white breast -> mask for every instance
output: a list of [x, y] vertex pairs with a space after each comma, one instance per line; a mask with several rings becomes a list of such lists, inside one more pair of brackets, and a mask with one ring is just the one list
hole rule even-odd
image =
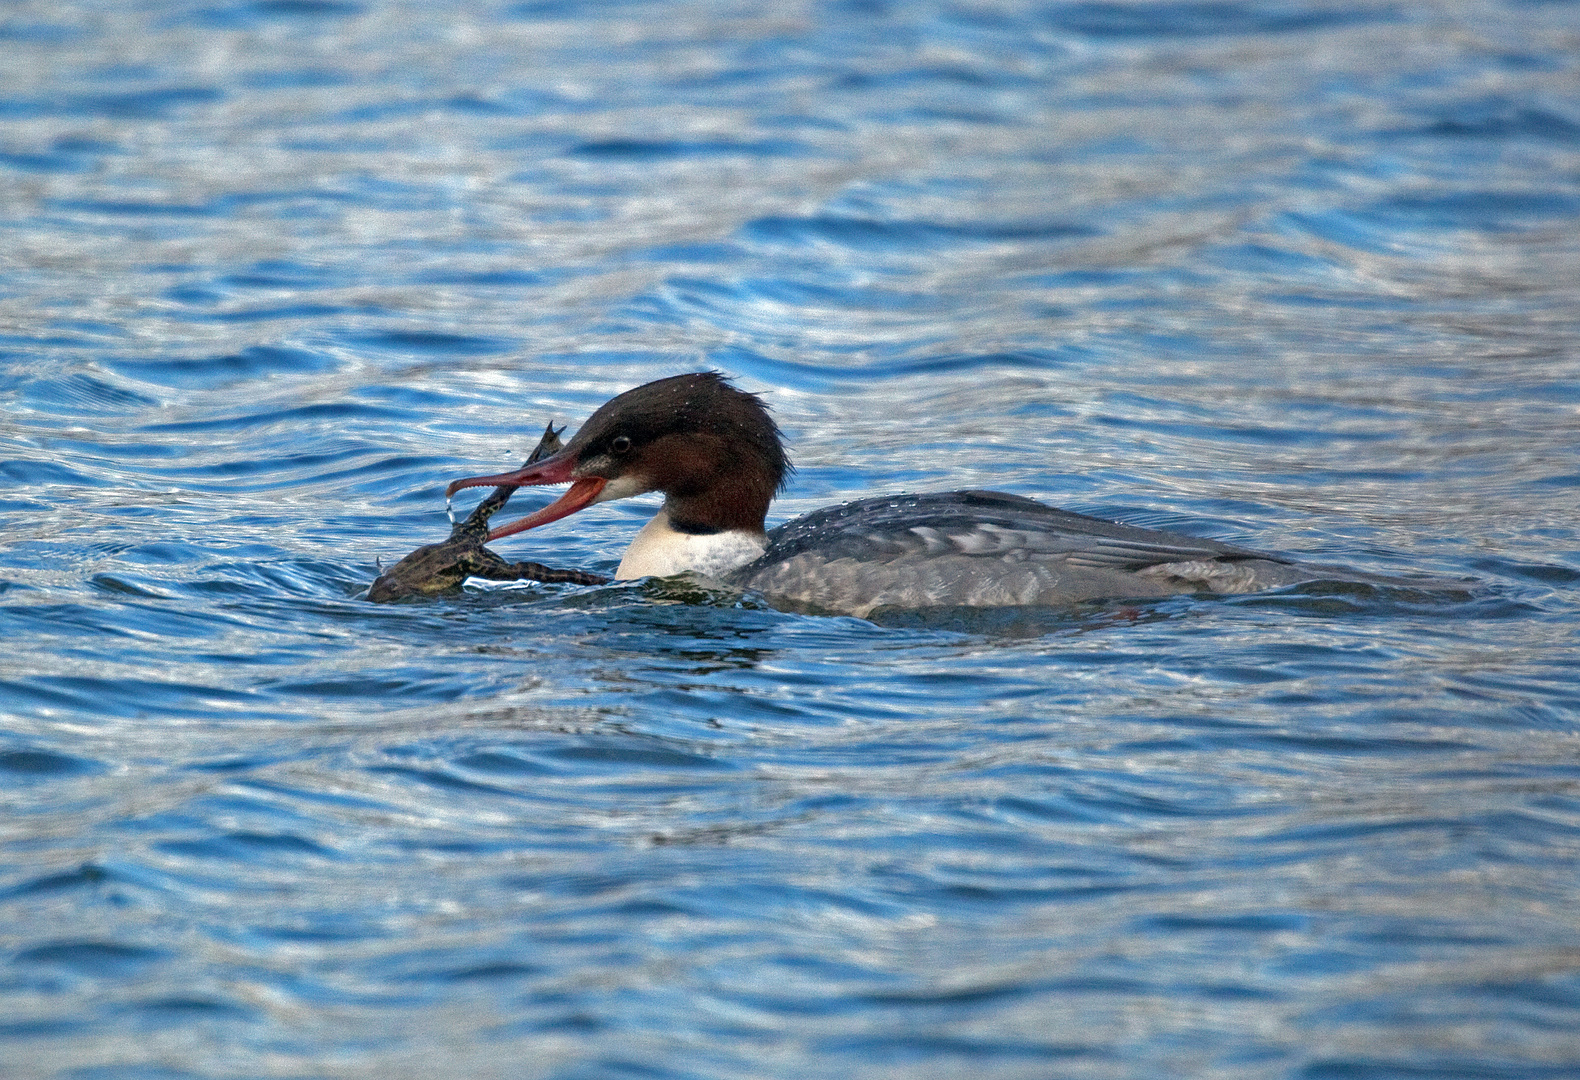
[[766, 540], [762, 532], [731, 531], [702, 535], [683, 533], [671, 528], [667, 511], [661, 510], [638, 533], [627, 550], [615, 574], [616, 579], [625, 580], [648, 576], [665, 577], [689, 571], [709, 577], [719, 577], [758, 558], [765, 550]]

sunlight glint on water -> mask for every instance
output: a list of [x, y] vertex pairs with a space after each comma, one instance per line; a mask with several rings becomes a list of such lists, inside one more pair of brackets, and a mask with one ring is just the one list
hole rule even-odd
[[[0, 899], [0, 1057], [6, 1077], [832, 1077], [1567, 1077], [1580, 1071], [1577, 692], [1580, 116], [1573, 105], [1580, 17], [1570, 4], [579, 5], [289, 4], [10, 6], [0, 18], [0, 476], [0, 783], [6, 809]], [[770, 400], [799, 470], [770, 520], [890, 490], [1004, 489], [1084, 512], [1385, 573], [1424, 571], [1466, 583], [1455, 596], [1338, 590], [865, 620], [801, 616], [693, 582], [497, 586], [382, 606], [364, 599], [377, 570], [455, 525], [446, 483], [516, 467], [551, 417], [571, 430], [609, 396], [652, 377], [720, 368]], [[504, 557], [610, 572], [654, 500], [608, 503], [498, 544]], [[553, 491], [513, 495], [509, 518], [545, 505]]]

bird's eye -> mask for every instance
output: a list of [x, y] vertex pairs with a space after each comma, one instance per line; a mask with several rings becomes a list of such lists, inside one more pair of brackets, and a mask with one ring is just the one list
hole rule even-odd
[[630, 451], [632, 443], [630, 437], [621, 435], [614, 438], [610, 444], [610, 451], [615, 454], [622, 455]]

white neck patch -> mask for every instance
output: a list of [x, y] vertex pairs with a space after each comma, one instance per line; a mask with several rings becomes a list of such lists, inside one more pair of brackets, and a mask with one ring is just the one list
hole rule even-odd
[[765, 534], [736, 530], [702, 535], [683, 533], [670, 527], [667, 511], [661, 509], [638, 533], [627, 550], [615, 574], [616, 579], [625, 580], [648, 576], [663, 577], [689, 572], [716, 578], [759, 557], [766, 548]]

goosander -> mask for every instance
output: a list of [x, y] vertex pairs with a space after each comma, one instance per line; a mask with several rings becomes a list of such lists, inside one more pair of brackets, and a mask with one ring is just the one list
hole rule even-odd
[[[488, 533], [490, 541], [556, 521], [591, 505], [655, 491], [664, 493], [663, 507], [636, 535], [615, 572], [618, 580], [692, 572], [764, 595], [798, 610], [867, 616], [880, 609], [1051, 606], [1088, 600], [1155, 597], [1193, 593], [1245, 593], [1331, 577], [1330, 571], [1217, 541], [1117, 523], [1055, 508], [1021, 496], [978, 490], [871, 498], [819, 510], [766, 531], [768, 507], [792, 471], [779, 430], [762, 400], [713, 371], [663, 378], [622, 393], [601, 406], [559, 452], [514, 472], [461, 479], [448, 485], [447, 498], [465, 487], [570, 484], [570, 489], [546, 507]], [[1344, 580], [1384, 580], [1347, 572]]]

